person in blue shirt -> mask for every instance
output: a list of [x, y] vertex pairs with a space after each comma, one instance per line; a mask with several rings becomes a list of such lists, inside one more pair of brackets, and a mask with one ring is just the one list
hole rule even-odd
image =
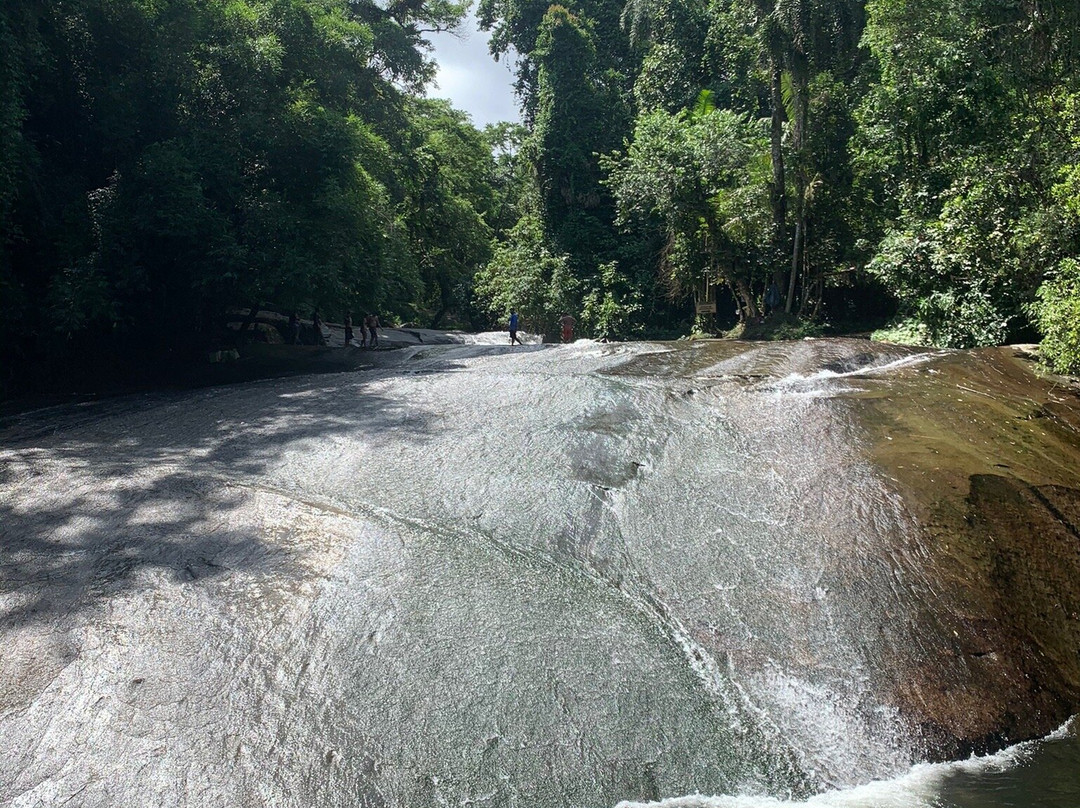
[[510, 315], [509, 324], [509, 333], [511, 347], [516, 341], [519, 346], [523, 344], [517, 336], [519, 317], [516, 311], [512, 310]]
[[780, 291], [775, 280], [773, 280], [768, 288], [764, 301], [765, 304], [766, 314], [776, 311], [779, 307], [782, 300]]

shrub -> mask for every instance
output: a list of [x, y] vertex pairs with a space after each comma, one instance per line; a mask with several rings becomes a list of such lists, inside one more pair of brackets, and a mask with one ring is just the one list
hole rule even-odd
[[1044, 337], [1040, 347], [1040, 354], [1045, 364], [1057, 373], [1080, 373], [1080, 262], [1075, 259], [1064, 259], [1042, 284], [1037, 293], [1037, 300], [1029, 306], [1029, 311]]

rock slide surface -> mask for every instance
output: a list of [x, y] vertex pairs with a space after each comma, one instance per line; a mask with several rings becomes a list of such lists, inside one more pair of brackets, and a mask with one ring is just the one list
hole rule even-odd
[[173, 806], [596, 806], [698, 793], [796, 798], [901, 774], [914, 762], [962, 756], [1051, 732], [1080, 706], [1080, 418], [1075, 394], [1034, 378], [1007, 350], [932, 353], [847, 339], [778, 344], [699, 343], [547, 346], [421, 345], [397, 351], [359, 372], [293, 378], [47, 410], [6, 420], [0, 437], [0, 805]]

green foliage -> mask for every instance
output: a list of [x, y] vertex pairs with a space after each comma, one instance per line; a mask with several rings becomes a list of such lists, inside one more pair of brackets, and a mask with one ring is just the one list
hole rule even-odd
[[659, 222], [665, 233], [667, 245], [661, 257], [660, 272], [673, 296], [681, 296], [703, 278], [718, 282], [747, 284], [767, 271], [760, 259], [770, 238], [765, 178], [768, 170], [765, 138], [760, 125], [728, 110], [709, 109], [708, 104], [700, 104], [699, 114], [653, 112], [641, 117], [626, 151], [605, 156], [603, 163], [610, 176], [609, 181], [619, 203], [619, 222], [625, 225], [652, 219]]
[[[483, 326], [517, 308], [531, 330], [555, 332], [557, 316], [571, 312], [593, 336], [615, 338], [687, 327], [689, 295], [705, 281], [731, 289], [750, 333], [768, 337], [824, 320], [827, 299], [855, 319], [895, 306], [859, 305], [847, 279], [870, 274], [898, 303], [903, 330], [938, 345], [982, 345], [1043, 331], [1045, 355], [1068, 366], [1080, 227], [1080, 5], [1072, 0], [629, 0], [480, 0], [479, 13], [497, 55], [516, 53], [525, 122], [477, 131], [465, 115], [417, 93], [434, 72], [424, 32], [455, 29], [467, 4], [441, 0], [389, 4], [370, 0], [26, 0], [0, 6], [0, 348], [6, 369], [77, 344], [210, 339], [227, 309], [267, 303], [334, 314], [374, 310], [393, 318]], [[755, 331], [763, 293], [775, 282], [792, 314]]]
[[609, 228], [612, 214], [605, 203], [597, 154], [615, 146], [623, 104], [613, 91], [611, 77], [601, 70], [589, 24], [559, 5], [552, 5], [544, 16], [533, 57], [538, 69], [536, 119], [529, 147], [547, 231], [560, 249], [587, 263], [595, 256], [595, 246], [589, 243], [592, 230]]
[[700, 62], [706, 76], [706, 86], [713, 91], [718, 107], [759, 115], [767, 102], [769, 78], [763, 70], [757, 27], [759, 23], [759, 14], [753, 3], [742, 0], [714, 0], [707, 5], [708, 24]]
[[925, 327], [921, 322], [910, 318], [897, 321], [884, 328], [878, 329], [871, 333], [871, 339], [875, 341], [916, 346], [927, 346], [932, 344]]
[[915, 316], [926, 326], [931, 341], [944, 346], [963, 347], [1001, 343], [1009, 334], [1014, 321], [1038, 281], [1033, 261], [1038, 249], [1038, 235], [1031, 233], [1029, 223], [1020, 218], [1032, 203], [1024, 198], [1028, 188], [1005, 167], [978, 162], [960, 173], [953, 185], [940, 195], [941, 211], [934, 221], [912, 217], [905, 228], [894, 230], [886, 237], [869, 267], [897, 296], [904, 311]]
[[415, 100], [408, 107], [413, 126], [411, 149], [405, 161], [408, 166], [404, 210], [415, 259], [419, 267], [425, 291], [411, 319], [420, 319], [437, 328], [447, 316], [459, 323], [465, 318], [471, 302], [472, 275], [490, 259], [492, 231], [486, 219], [494, 217], [499, 201], [496, 194], [496, 168], [489, 141], [469, 123], [465, 115], [452, 109], [446, 102]]
[[523, 330], [546, 334], [555, 334], [558, 317], [575, 309], [577, 287], [567, 255], [556, 252], [544, 234], [542, 222], [535, 214], [525, 214], [510, 232], [506, 241], [496, 247], [490, 263], [476, 276], [476, 291], [486, 309], [502, 321], [515, 309], [521, 315]]
[[[515, 48], [523, 55], [521, 89], [531, 130], [513, 144], [514, 153], [500, 155], [506, 191], [501, 192], [500, 219], [512, 208], [519, 218], [518, 225], [508, 228], [500, 221], [503, 235], [512, 243], [497, 248], [490, 270], [500, 272], [498, 284], [488, 278], [477, 287], [483, 306], [499, 313], [516, 304], [529, 319], [544, 318], [545, 327], [554, 330], [554, 315], [572, 313], [580, 317], [585, 306], [605, 323], [604, 329], [622, 328], [615, 313], [623, 304], [621, 296], [638, 294], [641, 277], [632, 268], [616, 281], [600, 267], [623, 263], [640, 246], [640, 239], [620, 239], [614, 229], [615, 205], [605, 185], [598, 155], [615, 147], [629, 127], [629, 83], [624, 71], [627, 45], [617, 25], [618, 4], [602, 2], [576, 3], [573, 7], [512, 2], [481, 4], [481, 17], [500, 8], [504, 18], [496, 25], [493, 47], [500, 49], [503, 35], [513, 35]], [[498, 290], [519, 285], [525, 276], [546, 287], [530, 291], [528, 305], [518, 292], [503, 300]], [[522, 256], [545, 255], [542, 268], [524, 266]], [[527, 17], [536, 21], [528, 31], [515, 28]]]
[[517, 221], [523, 211], [521, 203], [530, 187], [530, 172], [528, 164], [522, 157], [522, 151], [528, 139], [528, 130], [521, 124], [504, 122], [485, 127], [483, 136], [494, 158], [493, 174], [491, 190], [493, 198], [489, 221], [497, 237], [502, 237]]
[[[520, 75], [534, 132], [522, 152], [534, 172], [541, 231], [577, 279], [582, 303], [594, 309], [604, 297], [603, 267], [614, 261], [649, 313], [657, 311], [641, 272], [646, 261], [659, 270], [662, 288], [681, 301], [702, 277], [730, 286], [750, 320], [770, 281], [787, 291], [787, 308], [815, 320], [826, 297], [834, 298], [865, 268], [895, 297], [910, 327], [936, 344], [960, 346], [994, 343], [1025, 333], [1027, 308], [1048, 269], [1080, 251], [1080, 180], [1076, 104], [1069, 89], [1080, 77], [1080, 6], [1067, 0], [1017, 4], [1014, 0], [714, 0], [704, 6], [679, 0], [630, 0], [618, 17], [630, 49], [622, 56], [611, 44], [612, 10], [600, 1], [551, 6], [520, 0], [486, 0], [483, 19], [496, 30], [496, 53], [512, 45], [526, 55]], [[632, 84], [634, 121], [622, 148], [598, 148], [597, 111], [606, 112], [609, 131], [623, 113], [609, 94], [619, 89], [624, 104]], [[610, 220], [602, 214], [607, 199], [596, 191], [591, 152], [600, 151], [617, 208]], [[607, 246], [613, 225], [638, 241], [625, 257]], [[740, 134], [717, 122], [734, 120], [745, 113]], [[770, 117], [768, 149], [756, 119]], [[606, 81], [604, 71], [625, 74], [626, 80]], [[847, 304], [844, 316], [860, 316]]]
[[614, 96], [623, 104], [629, 86], [624, 70], [631, 48], [618, 23], [623, 7], [623, 0], [575, 0], [571, 3], [554, 4], [549, 0], [480, 0], [476, 9], [480, 28], [491, 31], [490, 50], [497, 57], [512, 57], [517, 63], [517, 87], [527, 122], [533, 122], [538, 108], [539, 87], [538, 82], [539, 64], [550, 43], [540, 42], [550, 31], [552, 19], [549, 14], [556, 5], [575, 19], [577, 25], [587, 28], [597, 67], [596, 76], [613, 71], [612, 77], [619, 85]]
[[810, 318], [786, 316], [778, 316], [774, 319], [767, 320], [759, 327], [764, 330], [758, 334], [746, 333], [744, 337], [763, 338], [777, 340], [798, 340], [822, 337], [826, 332], [827, 328], [824, 323]]
[[950, 5], [920, 0], [871, 0], [865, 40], [875, 57], [881, 74], [859, 113], [861, 125], [857, 183], [869, 190], [893, 222], [870, 267], [898, 297], [903, 311], [925, 327], [928, 338], [937, 344], [961, 346], [998, 343], [1025, 329], [1029, 303], [1045, 271], [1079, 248], [1077, 228], [1070, 223], [1067, 158], [1075, 152], [1068, 134], [1075, 116], [1061, 82], [1075, 76], [1076, 29], [1046, 25], [1047, 21], [1076, 22], [1075, 4], [1049, 3], [1034, 16], [1031, 9], [998, 0], [968, 0]]
[[470, 304], [472, 273], [489, 259], [496, 170], [489, 144], [464, 116], [437, 102], [415, 101], [403, 90], [419, 88], [434, 73], [422, 32], [454, 28], [467, 6], [441, 0], [386, 6], [365, 0], [178, 0], [164, 4], [139, 0], [75, 0], [65, 3], [6, 4], [0, 11], [0, 91], [0, 284], [4, 325], [20, 335], [3, 341], [3, 351], [21, 351], [24, 360], [56, 347], [56, 331], [82, 343], [86, 338], [178, 343], [211, 339], [226, 309], [268, 303], [291, 309], [317, 307], [334, 316], [351, 309], [378, 311], [388, 317], [439, 316]]
[[[742, 322], [720, 335], [726, 339], [757, 340], [782, 340], [795, 341], [810, 338], [820, 338], [828, 332], [827, 324], [815, 319], [779, 312], [766, 318]], [[705, 330], [695, 328], [695, 334], [710, 336]]]
[[597, 280], [583, 298], [580, 319], [583, 330], [595, 338], [602, 339], [625, 339], [640, 333], [643, 308], [641, 293], [618, 268], [615, 261], [599, 266]]
[[622, 21], [632, 41], [642, 53], [642, 62], [634, 83], [634, 93], [639, 111], [645, 112], [660, 109], [675, 112], [691, 105], [708, 82], [703, 59], [708, 27], [707, 7], [702, 3], [685, 0], [634, 0], [627, 4]]
[[1080, 374], [1080, 261], [1073, 259], [1064, 259], [1039, 289], [1036, 300], [1030, 305], [1030, 309], [1044, 337], [1040, 350], [1041, 359], [1056, 372], [1066, 374]]

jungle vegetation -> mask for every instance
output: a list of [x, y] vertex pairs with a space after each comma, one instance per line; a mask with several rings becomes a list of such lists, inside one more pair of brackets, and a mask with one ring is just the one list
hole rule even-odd
[[[586, 334], [600, 338], [669, 336], [773, 321], [795, 335], [883, 321], [916, 342], [959, 347], [1038, 339], [1046, 362], [1060, 372], [1080, 372], [1080, 5], [1073, 0], [563, 0], [480, 0], [476, 11], [496, 57], [514, 60], [523, 121], [477, 129], [466, 114], [423, 94], [435, 71], [426, 35], [458, 26], [469, 0], [23, 0], [0, 6], [0, 360], [8, 391], [34, 370], [131, 351], [200, 350], [220, 337], [223, 318], [238, 309], [323, 310], [328, 318], [377, 310], [385, 320], [479, 329], [497, 325], [515, 307], [530, 331], [551, 332], [560, 313], [574, 313]], [[716, 294], [719, 314], [695, 316], [694, 299]]]

